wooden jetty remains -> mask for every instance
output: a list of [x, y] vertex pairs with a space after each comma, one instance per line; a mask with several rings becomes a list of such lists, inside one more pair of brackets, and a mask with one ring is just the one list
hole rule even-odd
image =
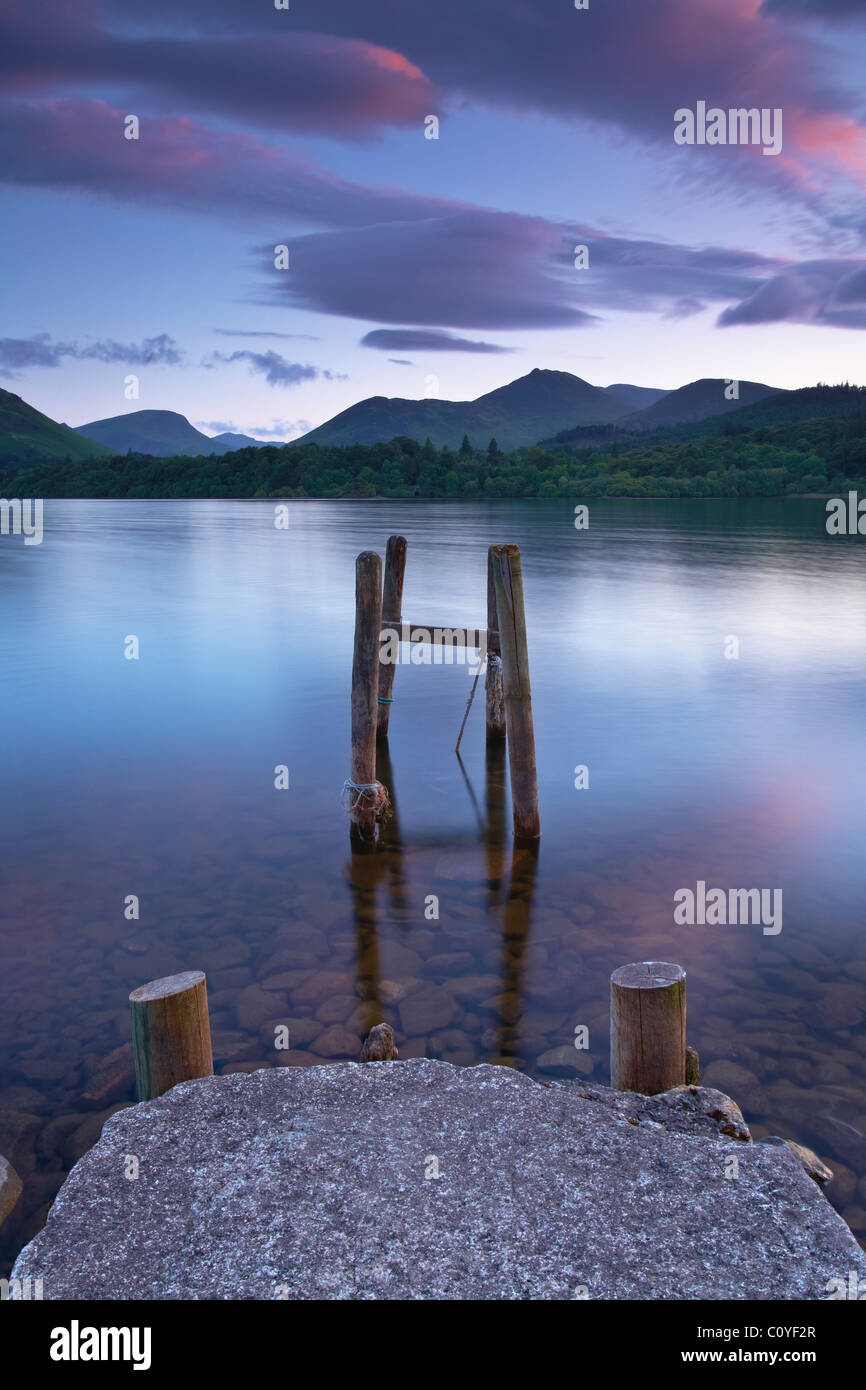
[[[368, 550], [356, 559], [356, 610], [351, 700], [352, 720], [351, 773], [344, 786], [345, 803], [351, 818], [350, 839], [357, 850], [376, 849], [376, 825], [388, 806], [388, 788], [377, 778], [376, 749], [388, 737], [397, 663], [393, 654], [402, 643], [432, 645], [479, 651], [479, 670], [486, 667], [486, 734], [489, 741], [506, 739], [511, 777], [514, 836], [519, 840], [536, 840], [541, 836], [520, 547], [512, 544], [489, 547], [487, 569], [487, 623], [485, 628], [408, 623], [401, 613], [407, 546], [405, 537], [391, 536], [387, 544], [383, 579], [380, 556]], [[388, 642], [392, 654], [386, 659], [382, 642]]]
[[647, 961], [632, 963], [618, 968], [611, 975], [610, 1010], [610, 1068], [612, 1088], [652, 1095], [686, 1083], [686, 974], [681, 966], [667, 962]]
[[132, 991], [129, 996], [138, 1097], [140, 1101], [154, 1099], [180, 1082], [214, 1075], [205, 974], [200, 971], [189, 971], [152, 981]]

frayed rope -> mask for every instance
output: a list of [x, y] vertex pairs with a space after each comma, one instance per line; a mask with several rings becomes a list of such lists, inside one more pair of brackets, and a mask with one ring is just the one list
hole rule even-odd
[[363, 809], [375, 812], [377, 818], [381, 818], [389, 806], [389, 797], [387, 789], [383, 784], [377, 781], [369, 784], [356, 784], [352, 779], [347, 778], [343, 785], [340, 798], [341, 804], [345, 812], [350, 813], [355, 810], [363, 799], [366, 803]]

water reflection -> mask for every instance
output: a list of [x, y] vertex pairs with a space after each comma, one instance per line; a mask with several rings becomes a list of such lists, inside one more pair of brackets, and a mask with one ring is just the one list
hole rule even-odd
[[[26, 1237], [111, 1106], [133, 1100], [122, 1067], [96, 1087], [93, 1078], [128, 1040], [127, 993], [149, 978], [195, 967], [207, 971], [218, 1070], [274, 1065], [273, 1021], [293, 1019], [292, 1064], [356, 1057], [364, 1031], [382, 1018], [395, 1024], [401, 1056], [434, 1055], [456, 1062], [502, 1061], [548, 1076], [551, 1053], [606, 1081], [609, 971], [652, 954], [679, 961], [689, 973], [689, 1033], [713, 1082], [735, 1095], [756, 1135], [776, 1131], [814, 1146], [838, 1173], [827, 1194], [860, 1232], [866, 1230], [866, 962], [862, 918], [866, 824], [866, 589], [859, 543], [827, 539], [821, 503], [594, 504], [589, 532], [575, 534], [569, 504], [298, 504], [288, 533], [275, 533], [267, 504], [51, 503], [43, 547], [0, 551], [0, 598], [6, 637], [0, 687], [7, 742], [4, 758], [0, 1044], [0, 1148], [22, 1173], [26, 1195], [3, 1229], [1, 1257]], [[457, 759], [452, 755], [469, 688], [465, 670], [402, 667], [380, 774], [397, 808], [372, 856], [351, 856], [338, 792], [347, 774], [354, 558], [363, 547], [381, 550], [390, 529], [409, 537], [404, 610], [472, 625], [483, 619], [484, 559], [491, 539], [522, 545], [544, 837], [537, 857], [513, 851], [504, 747], [485, 747], [483, 701], [476, 700]], [[672, 893], [699, 880], [784, 889], [785, 929], [774, 939], [743, 929], [675, 928]], [[123, 636], [141, 636], [141, 662], [122, 660]], [[274, 764], [291, 766], [291, 791], [274, 791]], [[140, 895], [140, 922], [123, 919], [126, 894]], [[589, 1053], [572, 1047], [575, 1024], [590, 1028]], [[590, 789], [574, 790], [574, 765], [589, 765]], [[728, 633], [740, 636], [740, 660], [723, 658]], [[428, 896], [439, 896], [439, 920], [424, 916]]]

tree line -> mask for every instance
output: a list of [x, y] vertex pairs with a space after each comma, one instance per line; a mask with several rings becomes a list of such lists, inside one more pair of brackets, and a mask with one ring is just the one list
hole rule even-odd
[[228, 454], [159, 458], [137, 453], [79, 461], [62, 460], [0, 470], [0, 491], [5, 497], [134, 498], [341, 498], [425, 498], [744, 497], [836, 492], [858, 486], [866, 492], [866, 417], [866, 413], [788, 422], [701, 438], [635, 439], [567, 448], [533, 446], [505, 453], [492, 438], [486, 448], [475, 448], [467, 437], [458, 451], [402, 437], [374, 445], [335, 446], [307, 443], [243, 448]]

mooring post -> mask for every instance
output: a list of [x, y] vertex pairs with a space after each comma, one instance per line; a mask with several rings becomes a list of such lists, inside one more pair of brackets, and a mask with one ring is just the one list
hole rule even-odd
[[369, 846], [375, 839], [375, 825], [382, 803], [376, 777], [376, 745], [378, 717], [379, 662], [382, 601], [382, 568], [379, 554], [365, 550], [356, 559], [356, 608], [351, 699], [351, 738], [350, 837], [352, 842]]
[[140, 1101], [156, 1098], [180, 1082], [214, 1075], [205, 973], [198, 971], [190, 971], [154, 980], [132, 991], [129, 995], [138, 1096]]
[[648, 961], [628, 964], [615, 970], [611, 976], [610, 1031], [611, 1085], [614, 1089], [653, 1095], [686, 1083], [686, 974], [681, 966], [666, 962]]
[[540, 836], [537, 778], [529, 673], [522, 572], [519, 547], [515, 543], [490, 547], [496, 598], [497, 626], [502, 660], [507, 736], [512, 792], [514, 834], [517, 839], [534, 839]]
[[[406, 558], [407, 542], [404, 537], [395, 535], [388, 538], [386, 553], [382, 600], [382, 627], [401, 632], [402, 612], [402, 596]], [[387, 738], [391, 705], [393, 701], [393, 689], [396, 671], [396, 663], [380, 664], [378, 691], [378, 713], [377, 730], [379, 738]]]
[[505, 738], [506, 730], [502, 667], [493, 566], [492, 546], [488, 551], [487, 582], [487, 657], [485, 687], [486, 697], [486, 733], [488, 740], [497, 740]]

